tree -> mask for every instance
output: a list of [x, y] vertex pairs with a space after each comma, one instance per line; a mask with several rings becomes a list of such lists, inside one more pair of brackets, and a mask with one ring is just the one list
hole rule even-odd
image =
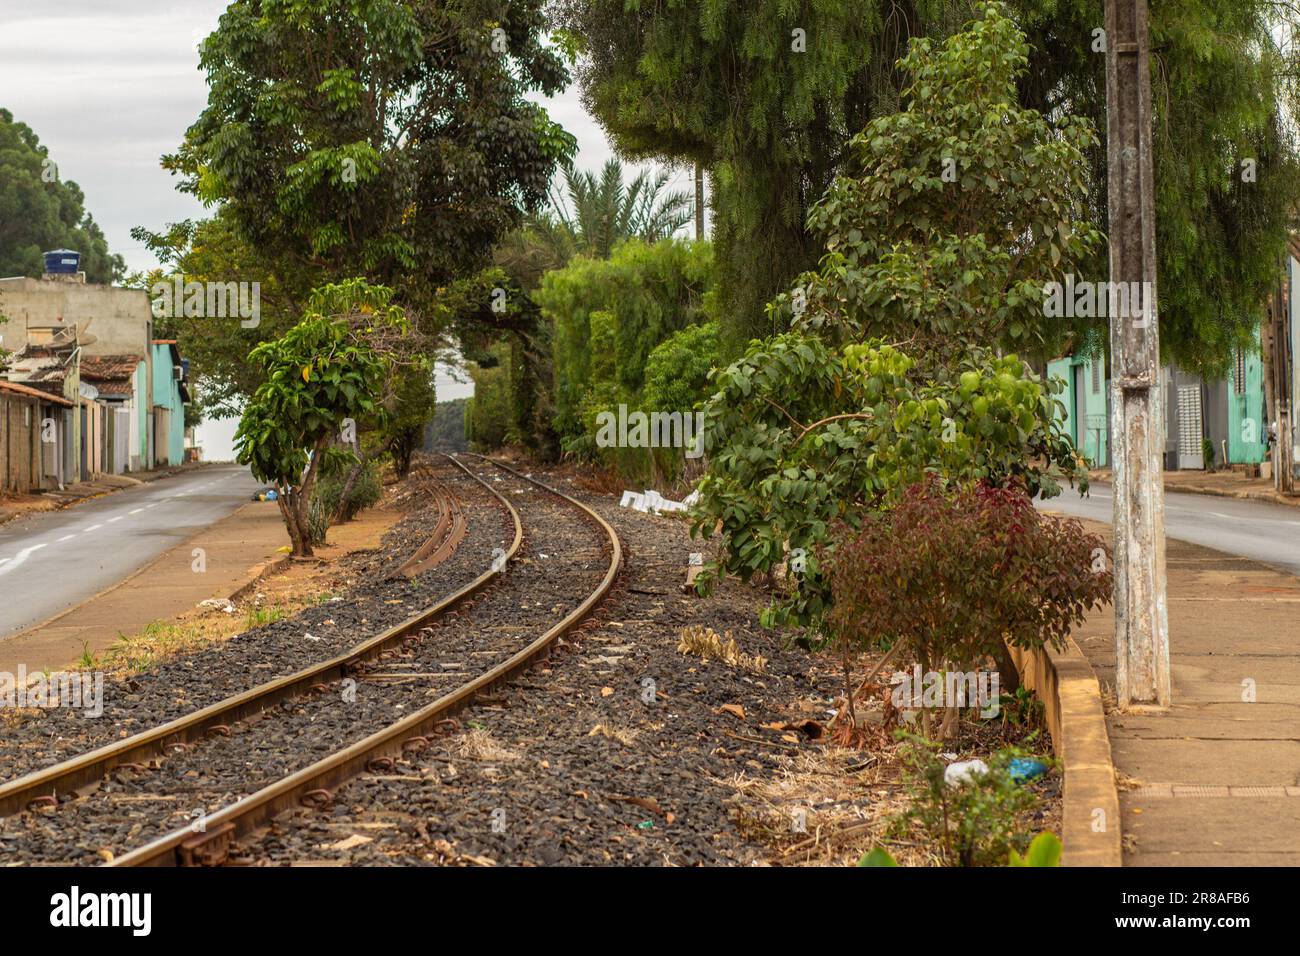
[[[856, 527], [863, 514], [893, 506], [902, 490], [932, 474], [946, 487], [981, 481], [1051, 498], [1064, 481], [1086, 483], [1086, 470], [1062, 430], [1057, 381], [1044, 383], [1013, 354], [999, 355], [991, 350], [1028, 337], [1014, 326], [1040, 317], [1041, 282], [1089, 253], [1090, 234], [1067, 226], [1082, 193], [1086, 124], [1067, 123], [1054, 134], [1041, 116], [1019, 109], [1010, 98], [1012, 81], [1023, 63], [1024, 41], [995, 4], [982, 19], [936, 48], [919, 40], [903, 63], [917, 107], [872, 122], [855, 142], [862, 173], [838, 177], [811, 216], [814, 231], [825, 237], [824, 267], [774, 304], [772, 312], [798, 313], [793, 331], [751, 343], [743, 357], [714, 376], [715, 393], [703, 410], [709, 471], [701, 483], [694, 529], [707, 536], [720, 526], [725, 547], [715, 569], [744, 578], [772, 571], [792, 548], [802, 554], [788, 598], [776, 602], [768, 621], [807, 627], [810, 644], [825, 640], [821, 622], [832, 598], [814, 552], [831, 545], [828, 529], [839, 520]], [[944, 181], [944, 166], [955, 171], [955, 182]]]
[[156, 317], [156, 331], [163, 337], [178, 339], [182, 353], [190, 359], [196, 382], [194, 406], [208, 419], [239, 416], [244, 404], [264, 381], [263, 368], [247, 360], [248, 353], [259, 343], [280, 337], [299, 321], [312, 288], [324, 283], [318, 270], [300, 269], [291, 274], [273, 273], [255, 248], [239, 233], [228, 210], [224, 207], [208, 220], [186, 220], [169, 226], [162, 234], [139, 227], [132, 230], [132, 238], [145, 244], [164, 266], [157, 271], [129, 277], [127, 282], [149, 292], [156, 283], [179, 273], [186, 282], [237, 282], [258, 283], [258, 315], [255, 322], [234, 316], [185, 315], [183, 310], [169, 310]]
[[536, 220], [536, 230], [559, 250], [567, 251], [566, 260], [577, 254], [603, 259], [609, 258], [616, 244], [632, 237], [649, 244], [671, 237], [691, 219], [690, 196], [684, 191], [663, 194], [669, 178], [663, 171], [655, 175], [643, 170], [626, 186], [623, 181], [623, 166], [617, 159], [611, 158], [604, 166], [599, 177], [590, 172], [575, 172], [571, 167], [563, 170], [567, 200], [553, 191], [548, 209]]
[[566, 268], [546, 274], [532, 297], [555, 330], [552, 345], [555, 380], [555, 429], [563, 442], [592, 444], [594, 415], [620, 402], [635, 401], [645, 382], [647, 363], [653, 349], [674, 333], [711, 316], [714, 280], [712, 251], [708, 244], [669, 238], [649, 246], [633, 239], [617, 247], [608, 261], [577, 257]]
[[541, 42], [541, 0], [469, 0], [459, 3], [382, 0], [234, 0], [200, 50], [200, 64], [208, 74], [209, 104], [164, 165], [183, 176], [180, 188], [208, 203], [224, 202], [240, 235], [283, 276], [308, 267], [334, 280], [358, 272], [399, 290], [400, 300], [428, 312], [440, 286], [483, 265], [494, 243], [519, 224], [525, 211], [540, 206], [557, 163], [571, 154], [575, 141], [525, 96], [533, 92], [554, 95], [568, 77], [559, 54]]
[[[763, 319], [763, 306], [797, 274], [816, 263], [816, 245], [803, 229], [808, 207], [830, 184], [845, 143], [874, 113], [891, 110], [898, 100], [888, 81], [892, 63], [900, 55], [920, 10], [899, 10], [884, 20], [895, 4], [844, 0], [796, 5], [781, 0], [690, 0], [669, 4], [616, 0], [556, 0], [557, 25], [578, 42], [582, 56], [578, 70], [585, 106], [603, 125], [623, 155], [681, 165], [700, 163], [709, 171], [725, 333], [736, 351], [751, 336], [774, 330]], [[907, 4], [931, 12], [944, 2]]]
[[[671, 163], [701, 162], [710, 171], [724, 332], [734, 355], [750, 337], [780, 331], [782, 314], [764, 313], [763, 305], [816, 262], [820, 247], [804, 229], [808, 211], [846, 160], [847, 141], [870, 121], [898, 110], [907, 78], [894, 66], [912, 37], [946, 38], [985, 5], [974, 0], [850, 0], [812, 4], [767, 0], [683, 0], [669, 4], [619, 0], [556, 0], [557, 19], [584, 51], [578, 71], [585, 102], [625, 155]], [[1200, 0], [1196, 3], [1156, 3], [1151, 10], [1152, 61], [1162, 350], [1189, 370], [1218, 371], [1231, 353], [1225, 345], [1249, 340], [1284, 248], [1288, 220], [1300, 197], [1294, 145], [1284, 131], [1284, 118], [1295, 115], [1294, 65], [1280, 49], [1273, 29], [1282, 13], [1272, 0]], [[1103, 0], [1014, 0], [1005, 7], [1029, 39], [1029, 65], [1016, 84], [1020, 105], [1048, 116], [1076, 115], [1105, 131], [1104, 65], [1096, 32], [1103, 22]], [[1087, 217], [1098, 229], [1106, 227], [1105, 151], [1100, 144], [1089, 150], [1091, 189]]]
[[122, 277], [126, 266], [120, 255], [111, 254], [101, 229], [84, 207], [84, 194], [75, 182], [60, 180], [56, 163], [28, 125], [14, 120], [11, 112], [0, 107], [0, 275], [38, 277], [44, 273], [43, 252], [67, 247], [81, 253], [81, 266], [89, 282], [108, 284]]
[[838, 341], [850, 342], [876, 336], [909, 343], [911, 350], [945, 363], [973, 343], [1040, 355], [1048, 343], [1058, 348], [1066, 328], [1044, 317], [1043, 287], [1091, 263], [1102, 246], [1101, 235], [1087, 219], [1088, 187], [1086, 152], [1097, 140], [1088, 121], [1066, 116], [1054, 123], [1016, 102], [1016, 83], [1026, 67], [1028, 48], [1023, 35], [996, 5], [984, 17], [936, 48], [929, 39], [916, 39], [898, 66], [908, 78], [902, 111], [872, 120], [849, 144], [852, 158], [809, 214], [809, 231], [826, 242], [819, 270], [797, 278], [795, 293], [779, 297], [776, 306], [798, 325], [827, 330]]
[[278, 504], [290, 536], [294, 557], [313, 554], [309, 517], [312, 492], [326, 454], [350, 454], [337, 448], [346, 423], [382, 409], [386, 385], [395, 366], [404, 361], [401, 340], [410, 333], [410, 324], [402, 309], [392, 303], [392, 290], [357, 279], [313, 291], [301, 321], [281, 337], [256, 346], [248, 358], [262, 369], [265, 378], [245, 407], [235, 438], [238, 462], [249, 465], [256, 479], [276, 485]]

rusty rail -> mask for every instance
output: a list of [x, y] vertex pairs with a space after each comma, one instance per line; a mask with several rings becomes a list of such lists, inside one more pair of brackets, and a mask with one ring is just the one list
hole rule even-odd
[[458, 500], [443, 488], [436, 492], [440, 509], [439, 521], [425, 543], [400, 566], [392, 576], [394, 578], [403, 576], [411, 578], [434, 568], [450, 557], [466, 534], [467, 522], [460, 509]]
[[[424, 610], [337, 656], [281, 678], [266, 683], [159, 726], [0, 785], [0, 817], [24, 810], [35, 800], [75, 790], [101, 780], [112, 769], [123, 764], [138, 763], [177, 744], [185, 744], [200, 738], [214, 728], [257, 714], [283, 700], [309, 692], [313, 686], [345, 677], [360, 663], [370, 659], [484, 589], [504, 571], [503, 566], [496, 566]], [[507, 561], [513, 558], [522, 544], [523, 532], [518, 512], [508, 500], [449, 455], [444, 457], [481, 484], [507, 508], [514, 525], [514, 539], [507, 553]]]
[[234, 839], [266, 823], [282, 811], [295, 807], [327, 805], [332, 798], [331, 789], [393, 754], [417, 752], [428, 746], [427, 732], [499, 685], [547, 654], [557, 638], [577, 627], [611, 588], [622, 562], [621, 542], [613, 528], [593, 510], [569, 496], [503, 464], [479, 456], [475, 456], [561, 498], [585, 513], [607, 535], [610, 545], [610, 564], [600, 583], [580, 605], [515, 655], [407, 717], [207, 817], [205, 832], [196, 834], [189, 828], [171, 832], [106, 864], [112, 866], [220, 865]]

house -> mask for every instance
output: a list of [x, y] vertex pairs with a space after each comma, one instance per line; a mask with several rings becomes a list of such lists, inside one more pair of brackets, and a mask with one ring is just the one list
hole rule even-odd
[[1065, 406], [1064, 419], [1065, 427], [1076, 449], [1092, 462], [1093, 467], [1106, 467], [1108, 463], [1109, 424], [1109, 380], [1107, 376], [1105, 355], [1070, 355], [1059, 358], [1048, 364], [1048, 376], [1063, 381], [1066, 389], [1057, 398]]
[[66, 436], [74, 403], [64, 397], [19, 383], [0, 381], [0, 493], [20, 494], [57, 489], [63, 485], [67, 466], [63, 450], [72, 446]]
[[153, 351], [152, 374], [152, 439], [156, 465], [178, 465], [184, 461], [185, 436], [185, 407], [190, 401], [187, 380], [187, 364], [182, 360], [176, 340], [153, 340], [150, 345]]
[[96, 391], [96, 398], [105, 408], [104, 470], [116, 474], [138, 469], [148, 454], [147, 429], [140, 426], [148, 419], [140, 414], [138, 396], [143, 390], [142, 385], [148, 368], [143, 355], [87, 355], [80, 359], [80, 374], [83, 385]]
[[[1251, 470], [1267, 466], [1277, 444], [1277, 428], [1289, 426], [1294, 437], [1296, 423], [1290, 411], [1300, 403], [1300, 375], [1296, 375], [1296, 356], [1300, 354], [1300, 318], [1291, 288], [1300, 280], [1300, 241], [1293, 241], [1283, 286], [1271, 299], [1269, 316], [1255, 332], [1253, 348], [1236, 350], [1229, 358], [1230, 373], [1224, 378], [1205, 379], [1170, 364], [1159, 369], [1165, 433], [1165, 468], [1169, 470], [1237, 467]], [[1064, 382], [1062, 422], [1078, 450], [1096, 467], [1109, 467], [1107, 447], [1112, 418], [1111, 383], [1107, 376], [1105, 354], [1066, 354], [1048, 363], [1047, 374]], [[1293, 473], [1300, 464], [1300, 443], [1290, 442]], [[1278, 390], [1283, 407], [1269, 399], [1273, 390]], [[1272, 305], [1282, 301], [1281, 315]]]
[[[76, 481], [101, 473], [146, 470], [162, 463], [180, 463], [183, 453], [183, 409], [188, 392], [176, 369], [184, 367], [174, 343], [155, 345], [152, 304], [146, 292], [85, 283], [85, 274], [77, 271], [78, 254], [64, 250], [46, 255], [49, 272], [40, 279], [21, 277], [0, 280], [0, 314], [8, 320], [0, 325], [0, 347], [11, 352], [7, 368], [0, 367], [0, 377], [68, 398], [75, 407], [69, 412], [63, 481]], [[159, 372], [153, 367], [160, 355], [166, 366]], [[170, 419], [178, 411], [176, 426]]]

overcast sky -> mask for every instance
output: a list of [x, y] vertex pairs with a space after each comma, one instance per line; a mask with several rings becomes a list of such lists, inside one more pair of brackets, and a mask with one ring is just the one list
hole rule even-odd
[[[207, 87], [198, 67], [196, 43], [213, 31], [229, 0], [59, 0], [44, 5], [33, 0], [0, 0], [0, 104], [33, 129], [58, 167], [60, 178], [78, 183], [85, 195], [87, 208], [105, 232], [111, 250], [124, 256], [129, 270], [145, 270], [158, 264], [149, 251], [129, 238], [133, 226], [161, 229], [164, 224], [206, 214], [192, 197], [175, 191], [175, 178], [160, 168], [159, 157], [178, 148], [185, 131], [206, 105]], [[578, 138], [578, 168], [596, 170], [613, 154], [602, 130], [581, 106], [575, 86], [556, 98], [542, 100], [552, 117]], [[440, 376], [439, 398], [455, 398], [470, 391]], [[690, 172], [676, 171], [669, 189], [690, 189]]]

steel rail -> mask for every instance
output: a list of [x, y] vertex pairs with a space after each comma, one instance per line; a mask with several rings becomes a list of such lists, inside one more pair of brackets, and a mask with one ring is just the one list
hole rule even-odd
[[395, 579], [401, 577], [413, 578], [436, 567], [448, 558], [456, 549], [467, 532], [467, 522], [455, 497], [445, 490], [439, 491], [440, 515], [437, 525], [424, 544], [405, 561], [389, 578]]
[[[213, 729], [258, 713], [281, 701], [310, 691], [313, 686], [347, 676], [358, 664], [372, 658], [484, 589], [503, 573], [505, 564], [497, 565], [434, 604], [335, 657], [245, 691], [158, 726], [53, 765], [0, 784], [0, 818], [23, 810], [38, 798], [69, 792], [99, 781], [115, 767], [136, 762], [197, 739]], [[522, 545], [523, 531], [519, 514], [510, 501], [451, 456], [444, 456], [498, 499], [508, 511], [514, 524], [514, 538], [507, 552], [507, 563]]]
[[556, 639], [577, 627], [610, 589], [623, 562], [622, 545], [615, 530], [592, 509], [569, 496], [503, 464], [480, 456], [475, 456], [569, 502], [587, 515], [609, 539], [610, 561], [601, 582], [578, 607], [510, 658], [401, 720], [206, 817], [204, 832], [196, 833], [190, 827], [173, 831], [106, 864], [111, 867], [190, 865], [216, 865], [224, 862], [233, 839], [269, 822], [280, 812], [301, 805], [317, 806], [332, 801], [331, 788], [363, 772], [393, 754], [417, 752], [430, 745], [424, 734], [472, 703], [476, 697], [511, 678], [548, 653]]

